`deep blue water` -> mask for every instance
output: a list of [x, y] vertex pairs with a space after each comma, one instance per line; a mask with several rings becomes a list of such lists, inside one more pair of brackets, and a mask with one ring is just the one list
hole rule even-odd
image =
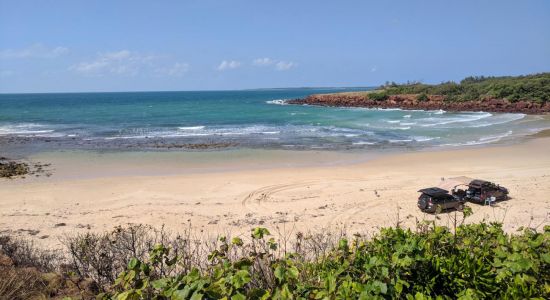
[[481, 112], [455, 113], [440, 111], [421, 111], [381, 110], [357, 108], [334, 108], [307, 106], [285, 105], [283, 100], [303, 97], [310, 94], [343, 91], [347, 89], [267, 89], [263, 90], [229, 91], [95, 93], [49, 94], [0, 94], [0, 136], [13, 138], [40, 139], [46, 138], [63, 141], [65, 145], [80, 144], [93, 145], [94, 141], [100, 146], [112, 144], [121, 145], [154, 139], [174, 140], [180, 142], [232, 142], [243, 146], [291, 149], [339, 149], [346, 148], [403, 147], [457, 146], [488, 143], [532, 133], [550, 126], [540, 118], [516, 114], [497, 114]]

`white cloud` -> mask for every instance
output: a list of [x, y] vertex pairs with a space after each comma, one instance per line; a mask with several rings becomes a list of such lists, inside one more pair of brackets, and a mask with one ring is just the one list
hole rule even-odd
[[239, 61], [235, 61], [233, 60], [229, 61], [223, 60], [217, 68], [220, 71], [222, 71], [230, 69], [235, 69], [241, 66], [241, 64]]
[[293, 62], [289, 62], [280, 60], [280, 61], [265, 57], [263, 58], [258, 58], [253, 60], [252, 64], [255, 66], [261, 67], [265, 67], [274, 66], [275, 70], [282, 71], [283, 71], [287, 70], [296, 66], [297, 65]]
[[189, 65], [190, 64], [177, 62], [171, 66], [167, 67], [157, 68], [156, 72], [161, 75], [164, 75], [178, 77], [189, 71], [190, 68]]
[[69, 48], [59, 46], [57, 47], [48, 47], [42, 44], [38, 43], [22, 49], [7, 49], [0, 51], [0, 58], [5, 59], [14, 59], [37, 58], [53, 58], [61, 56], [66, 54], [69, 52]]
[[96, 76], [110, 75], [131, 76], [141, 75], [150, 76], [181, 76], [189, 70], [189, 64], [181, 62], [166, 61], [166, 56], [152, 55], [146, 55], [136, 52], [128, 50], [120, 50], [111, 52], [99, 53], [94, 60], [81, 62], [70, 67], [69, 70], [85, 75]]
[[377, 67], [375, 66], [373, 67], [372, 67], [370, 71], [372, 72], [376, 72], [377, 71]]
[[275, 63], [275, 61], [270, 58], [264, 57], [266, 58], [258, 58], [254, 60], [253, 61], [253, 65], [258, 66], [269, 66]]
[[295, 66], [295, 63], [292, 62], [280, 61], [278, 62], [277, 62], [275, 66], [276, 70], [281, 71], [289, 70], [291, 68]]
[[106, 74], [128, 75], [133, 76], [138, 74], [142, 69], [151, 67], [155, 65], [154, 60], [158, 59], [158, 56], [150, 55], [142, 55], [138, 53], [126, 50], [117, 51], [98, 54], [95, 60], [82, 62], [72, 66], [69, 69], [81, 74], [100, 76]]

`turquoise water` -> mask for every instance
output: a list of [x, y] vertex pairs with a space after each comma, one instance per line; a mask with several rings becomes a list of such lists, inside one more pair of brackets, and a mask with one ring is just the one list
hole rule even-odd
[[151, 141], [169, 141], [185, 143], [206, 143], [229, 142], [245, 147], [258, 148], [303, 149], [365, 149], [385, 147], [411, 147], [458, 146], [491, 143], [526, 135], [550, 127], [546, 121], [540, 117], [517, 114], [502, 114], [479, 112], [452, 113], [443, 111], [420, 111], [386, 110], [285, 105], [284, 100], [303, 97], [310, 94], [343, 91], [351, 89], [268, 89], [264, 90], [229, 91], [101, 93], [46, 94], [0, 94], [0, 137], [27, 143], [44, 141], [55, 142], [56, 147], [126, 148], [130, 146], [147, 148]]

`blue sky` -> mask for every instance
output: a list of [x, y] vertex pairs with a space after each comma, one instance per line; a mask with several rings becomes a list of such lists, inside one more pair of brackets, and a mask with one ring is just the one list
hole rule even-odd
[[469, 75], [514, 75], [550, 71], [550, 1], [542, 0], [507, 1], [500, 0], [452, 1], [281, 1], [212, 1], [208, 0], [178, 1], [62, 1], [0, 0], [0, 92], [67, 92], [90, 91], [198, 90], [315, 86], [372, 86], [388, 81], [420, 80], [428, 83], [460, 79]]

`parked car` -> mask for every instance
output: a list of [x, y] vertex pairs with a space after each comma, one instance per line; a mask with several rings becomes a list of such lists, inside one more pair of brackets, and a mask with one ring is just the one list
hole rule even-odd
[[418, 207], [424, 212], [433, 213], [445, 210], [454, 209], [461, 211], [464, 207], [464, 201], [461, 199], [450, 194], [448, 191], [437, 187], [428, 188], [419, 190], [421, 194], [418, 199]]
[[468, 185], [464, 199], [476, 203], [483, 204], [490, 203], [490, 201], [496, 201], [507, 200], [509, 192], [506, 188], [491, 182], [483, 180], [476, 179], [471, 181]]

